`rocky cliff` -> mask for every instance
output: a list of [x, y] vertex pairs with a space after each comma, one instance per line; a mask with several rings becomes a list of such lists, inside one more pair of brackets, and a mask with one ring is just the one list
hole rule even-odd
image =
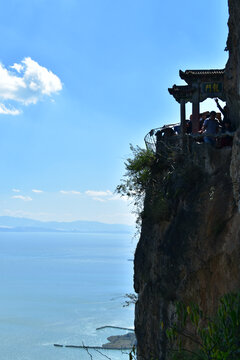
[[240, 4], [238, 0], [228, 0], [229, 10], [229, 20], [228, 22], [229, 32], [226, 49], [229, 53], [229, 59], [226, 66], [225, 87], [228, 105], [230, 110], [231, 118], [235, 123], [235, 124], [239, 125], [240, 119], [240, 28], [239, 24], [240, 16]]
[[[167, 356], [167, 342], [161, 324], [167, 325], [174, 311], [174, 300], [180, 300], [197, 302], [206, 314], [213, 314], [218, 306], [219, 298], [226, 293], [240, 288], [240, 164], [240, 131], [236, 130], [233, 147], [225, 147], [221, 149], [216, 149], [206, 144], [189, 144], [183, 148], [182, 155], [175, 147], [168, 153], [168, 160], [163, 156], [159, 156], [156, 165], [153, 169], [151, 182], [146, 192], [140, 240], [136, 249], [134, 266], [135, 270], [134, 284], [138, 297], [135, 313], [135, 326], [138, 345], [138, 360], [158, 359], [165, 360]], [[225, 85], [229, 107], [236, 126], [240, 123], [240, 92], [239, 88], [240, 62], [240, 4], [239, 0], [229, 0], [229, 34], [227, 45], [229, 52], [229, 59], [226, 69]]]

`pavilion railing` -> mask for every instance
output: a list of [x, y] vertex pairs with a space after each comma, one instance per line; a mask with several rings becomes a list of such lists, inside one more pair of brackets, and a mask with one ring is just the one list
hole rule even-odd
[[[145, 144], [147, 149], [155, 153], [161, 152], [162, 148], [161, 144], [167, 146], [175, 146], [180, 147], [181, 140], [180, 131], [180, 123], [175, 123], [177, 124], [172, 124], [166, 125], [162, 127], [153, 129], [144, 137]], [[203, 142], [204, 138], [209, 135], [203, 133], [199, 133], [195, 134], [185, 134], [186, 138], [190, 139], [191, 138], [197, 142]], [[233, 137], [235, 132], [228, 132], [224, 133], [219, 133], [215, 135], [210, 135], [211, 138], [215, 137], [217, 139], [228, 137]]]
[[[157, 135], [161, 133], [163, 134], [161, 141], [162, 140], [167, 138], [169, 143], [173, 137], [174, 137], [175, 140], [172, 141], [176, 142], [177, 138], [179, 139], [179, 135], [177, 133], [177, 127], [179, 130], [180, 124], [178, 123], [174, 124], [165, 125], [162, 127], [156, 128], [151, 130], [144, 138], [145, 144], [147, 149], [155, 153], [156, 153], [157, 149], [157, 145], [160, 140], [160, 136]], [[167, 133], [169, 130], [172, 131], [172, 135], [174, 132], [174, 136], [169, 136], [168, 135]], [[165, 137], [164, 135], [164, 131], [166, 131]]]

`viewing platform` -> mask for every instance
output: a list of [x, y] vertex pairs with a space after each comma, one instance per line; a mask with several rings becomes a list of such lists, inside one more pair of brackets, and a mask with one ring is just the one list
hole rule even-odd
[[[180, 122], [153, 129], [146, 135], [144, 139], [147, 149], [160, 154], [162, 150], [170, 145], [180, 148], [185, 144], [195, 141], [200, 144], [204, 142], [210, 143], [217, 148], [221, 148], [225, 146], [231, 146], [234, 133], [234, 119], [230, 120], [228, 107], [223, 108], [219, 105], [218, 100], [226, 101], [224, 86], [224, 81], [225, 69], [212, 69], [208, 70], [193, 70], [179, 71], [180, 78], [185, 81], [187, 85], [173, 85], [173, 87], [168, 89], [169, 92], [180, 105]], [[200, 103], [209, 98], [216, 99], [217, 106], [221, 112], [218, 113], [213, 111], [200, 114]], [[186, 119], [186, 102], [192, 103], [192, 114], [189, 120]], [[222, 113], [224, 117], [222, 121], [221, 117]], [[215, 117], [211, 114], [214, 113]]]
[[[155, 153], [161, 153], [162, 148], [165, 147], [173, 146], [178, 148], [182, 148], [182, 144], [185, 138], [185, 142], [189, 143], [190, 141], [194, 141], [200, 144], [204, 142], [204, 137], [206, 137], [205, 133], [188, 134], [184, 134], [184, 138], [180, 133], [177, 133], [176, 129], [179, 130], [181, 124], [177, 123], [175, 124], [165, 125], [161, 127], [153, 129], [144, 137], [144, 141], [147, 149]], [[232, 144], [229, 138], [233, 139], [235, 132], [233, 131], [231, 132], [221, 133], [214, 135], [210, 135], [216, 139], [216, 148], [221, 148], [225, 146], [231, 146]], [[224, 141], [228, 138], [228, 142]]]

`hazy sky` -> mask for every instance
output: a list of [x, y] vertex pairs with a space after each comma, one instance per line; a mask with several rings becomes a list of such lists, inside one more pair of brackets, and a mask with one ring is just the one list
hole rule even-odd
[[[9, 0], [1, 1], [0, 24], [1, 44], [0, 67], [0, 157], [1, 174], [0, 181], [0, 215], [23, 216], [41, 220], [93, 220], [114, 223], [131, 223], [133, 219], [126, 201], [118, 198], [113, 192], [124, 172], [124, 160], [129, 154], [129, 144], [144, 146], [143, 138], [150, 129], [179, 120], [179, 106], [168, 93], [167, 88], [176, 83], [181, 84], [178, 74], [179, 69], [224, 68], [228, 55], [224, 51], [227, 35], [227, 0], [167, 0]], [[215, 109], [214, 100], [202, 104], [202, 109]]]

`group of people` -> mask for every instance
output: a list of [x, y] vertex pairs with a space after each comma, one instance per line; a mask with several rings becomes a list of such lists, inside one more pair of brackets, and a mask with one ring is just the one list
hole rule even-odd
[[[198, 132], [199, 136], [196, 137], [196, 141], [200, 142], [204, 142], [210, 144], [219, 148], [232, 145], [234, 127], [233, 126], [230, 119], [229, 109], [227, 105], [222, 108], [217, 98], [216, 97], [215, 101], [218, 108], [221, 112], [211, 111], [212, 112], [207, 111], [199, 115], [199, 128]], [[167, 125], [162, 128], [155, 133], [152, 129], [150, 132], [150, 136], [156, 135], [157, 143], [162, 140], [169, 140], [173, 136], [181, 134], [181, 128], [180, 124], [176, 124], [175, 126], [171, 125], [172, 126]], [[184, 132], [188, 134], [192, 134], [192, 114], [189, 120], [185, 120], [185, 128]]]
[[[231, 134], [234, 130], [230, 119], [228, 106], [221, 107], [219, 103], [218, 99], [215, 99], [216, 104], [221, 113], [216, 113], [216, 111], [206, 112], [200, 114], [199, 125], [199, 129], [198, 133], [203, 136], [203, 141], [214, 146], [220, 147], [227, 146], [232, 146], [232, 138]], [[189, 120], [186, 121], [186, 132], [191, 135], [192, 129], [192, 124], [191, 120], [192, 114]], [[222, 136], [218, 138], [217, 135], [221, 134]], [[221, 114], [223, 115], [223, 120], [221, 115]]]

